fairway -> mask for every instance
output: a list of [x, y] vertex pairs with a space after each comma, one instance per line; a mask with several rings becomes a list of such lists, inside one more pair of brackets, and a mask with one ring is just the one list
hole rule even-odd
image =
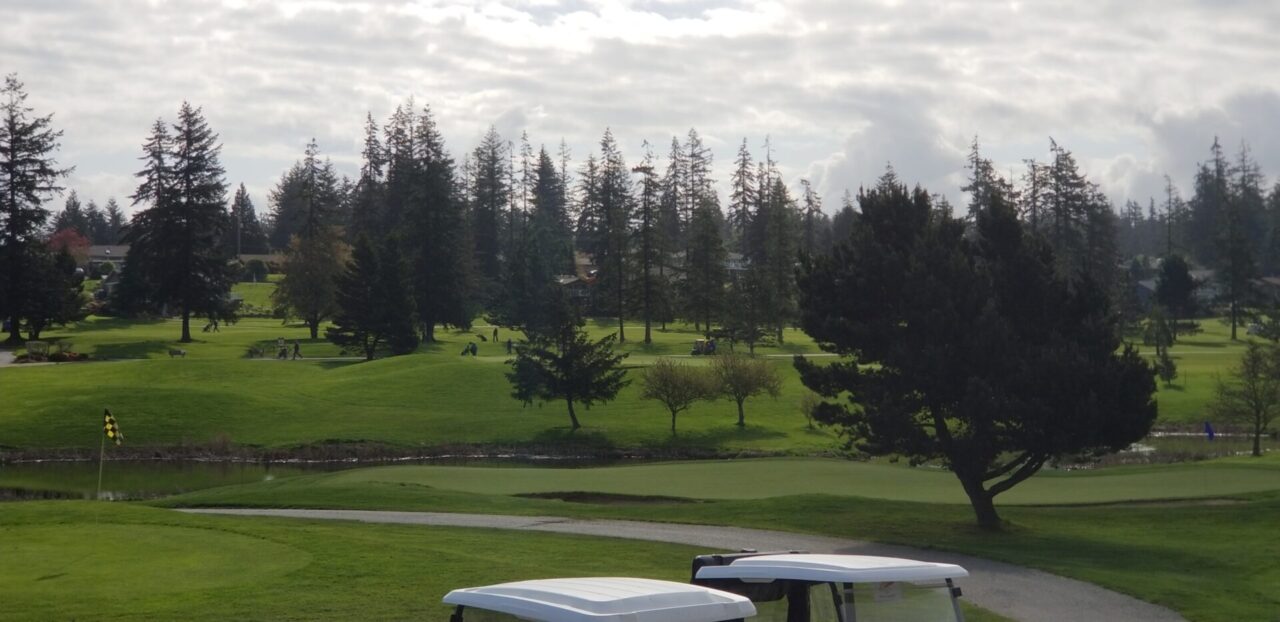
[[[835, 460], [777, 459], [695, 462], [595, 468], [506, 468], [427, 466], [397, 466], [365, 468], [279, 481], [270, 486], [279, 493], [289, 489], [305, 495], [307, 487], [358, 489], [365, 486], [409, 486], [490, 495], [579, 492], [700, 499], [757, 499], [807, 494], [819, 494], [934, 503], [968, 504], [967, 499], [954, 475], [941, 469]], [[1093, 472], [1044, 472], [997, 498], [1005, 505], [1087, 504], [1226, 496], [1280, 489], [1280, 463], [1270, 460], [1262, 463], [1236, 462], [1187, 464], [1173, 466], [1114, 468]]]

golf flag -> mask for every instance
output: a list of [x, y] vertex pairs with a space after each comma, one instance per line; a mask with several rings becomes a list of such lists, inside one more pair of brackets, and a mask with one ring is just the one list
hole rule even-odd
[[104, 409], [104, 432], [107, 438], [113, 440], [116, 446], [122, 445], [123, 437], [117, 422], [108, 410]]
[[1213, 441], [1215, 437], [1215, 432], [1209, 421], [1204, 422], [1204, 431], [1209, 441]]

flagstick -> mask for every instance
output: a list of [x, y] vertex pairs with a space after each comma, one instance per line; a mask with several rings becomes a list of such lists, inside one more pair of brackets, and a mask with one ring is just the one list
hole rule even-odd
[[97, 488], [97, 492], [95, 500], [101, 500], [101, 493], [103, 474], [103, 468], [105, 448], [105, 433], [101, 435], [99, 472]]

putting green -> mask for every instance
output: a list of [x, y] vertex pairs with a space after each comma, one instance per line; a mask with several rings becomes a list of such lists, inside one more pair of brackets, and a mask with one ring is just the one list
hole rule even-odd
[[[901, 465], [822, 459], [768, 459], [672, 463], [600, 468], [496, 468], [409, 466], [381, 467], [343, 471], [308, 481], [315, 486], [357, 486], [379, 483], [419, 486], [494, 495], [560, 492], [595, 492], [617, 494], [682, 497], [697, 499], [756, 499], [802, 494], [827, 494], [939, 503], [968, 503], [959, 484], [951, 473], [937, 468], [911, 468]], [[1151, 467], [1114, 468], [1089, 472], [1045, 472], [998, 497], [1004, 504], [1069, 504], [1212, 497], [1280, 489], [1280, 465], [1270, 460], [1259, 463], [1230, 462]]]
[[303, 550], [271, 541], [213, 529], [158, 525], [70, 523], [65, 524], [0, 526], [0, 602], [4, 603], [4, 616], [35, 619], [60, 617], [56, 607], [74, 594], [74, 601], [103, 603], [105, 607], [127, 609], [127, 603], [151, 599], [160, 594], [175, 594], [276, 580], [311, 563], [311, 555]]

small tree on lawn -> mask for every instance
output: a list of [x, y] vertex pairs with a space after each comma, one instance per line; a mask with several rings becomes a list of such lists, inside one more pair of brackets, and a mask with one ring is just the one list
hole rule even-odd
[[642, 399], [658, 400], [667, 408], [671, 415], [671, 433], [676, 434], [676, 420], [678, 413], [691, 407], [697, 400], [712, 399], [718, 395], [716, 380], [704, 369], [675, 363], [666, 358], [660, 358], [653, 365], [646, 369], [642, 377]]
[[628, 354], [614, 352], [615, 333], [597, 341], [590, 339], [580, 321], [562, 300], [554, 320], [546, 330], [534, 331], [519, 345], [507, 376], [513, 387], [512, 396], [529, 406], [536, 400], [547, 401], [562, 399], [566, 402], [572, 431], [581, 427], [575, 411], [575, 403], [589, 408], [595, 403], [611, 401], [628, 382], [621, 364]]
[[320, 324], [334, 313], [336, 305], [335, 295], [336, 281], [333, 276], [341, 271], [348, 250], [339, 230], [334, 227], [323, 226], [306, 236], [295, 236], [291, 238], [283, 265], [284, 276], [271, 296], [277, 306], [285, 308], [290, 315], [301, 318], [309, 328], [311, 339], [317, 338]]
[[738, 417], [737, 426], [745, 427], [744, 402], [752, 396], [767, 394], [775, 398], [780, 394], [781, 382], [775, 366], [763, 359], [759, 359], [738, 353], [727, 353], [712, 357], [711, 366], [718, 382], [720, 393], [736, 402]]
[[1238, 366], [1233, 370], [1229, 381], [1218, 380], [1215, 399], [1210, 406], [1210, 412], [1223, 420], [1239, 422], [1249, 426], [1253, 439], [1252, 456], [1261, 456], [1261, 438], [1280, 410], [1280, 347], [1249, 342]]

